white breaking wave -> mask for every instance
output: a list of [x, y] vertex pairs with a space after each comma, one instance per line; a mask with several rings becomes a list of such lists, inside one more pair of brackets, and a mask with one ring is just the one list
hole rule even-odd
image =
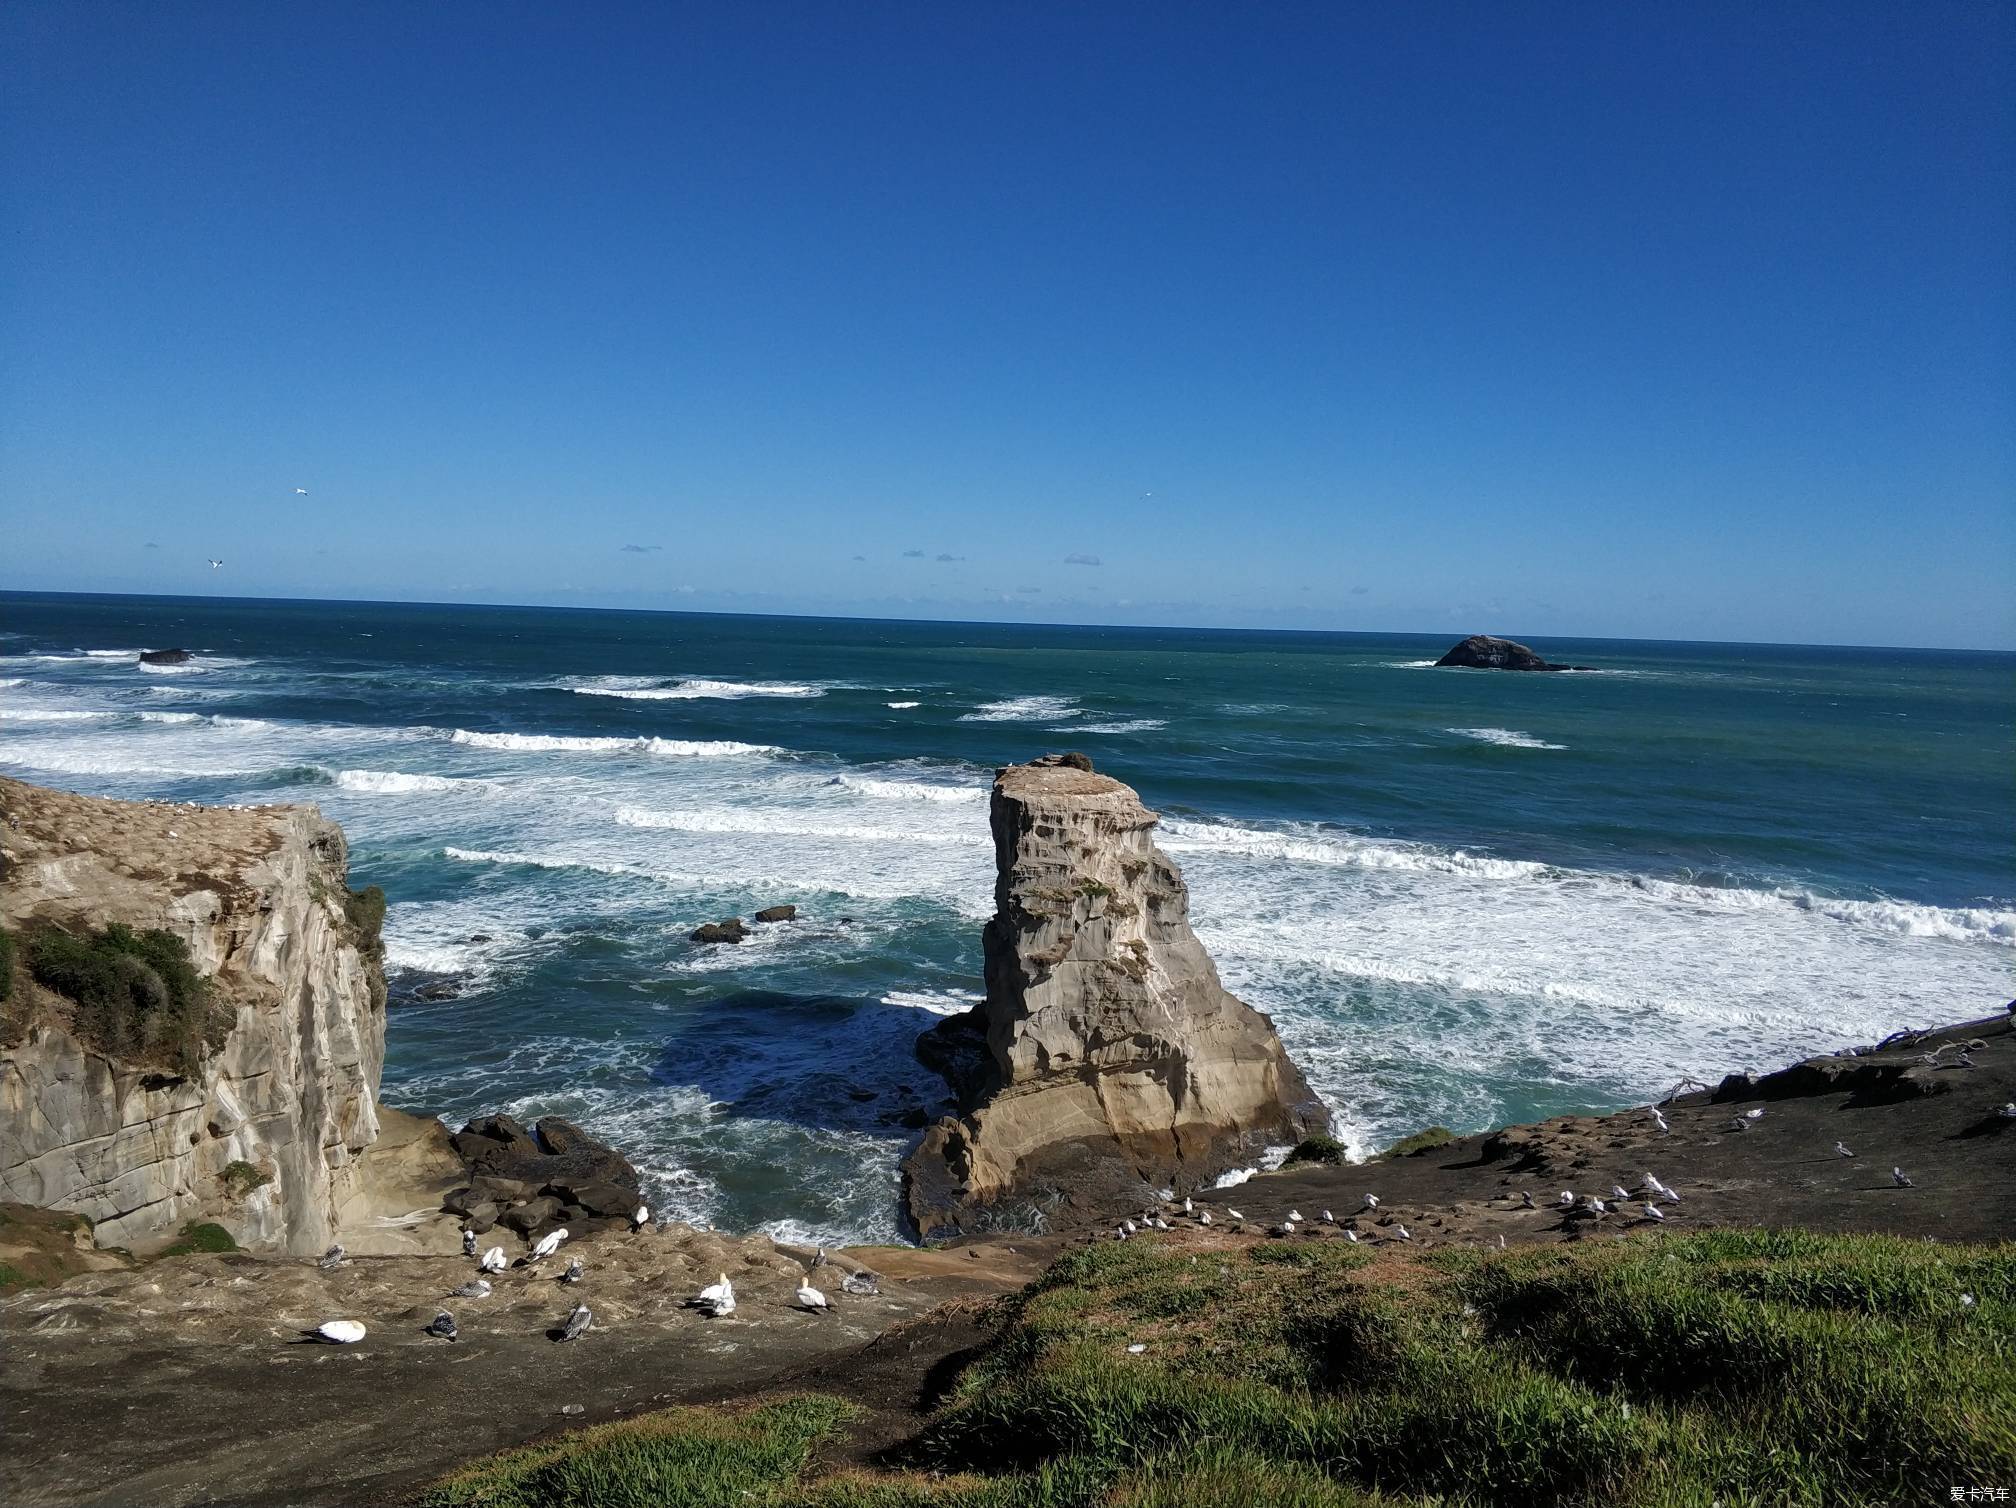
[[922, 801], [940, 803], [975, 803], [987, 801], [988, 789], [984, 784], [952, 786], [909, 781], [892, 780], [844, 774], [834, 778], [830, 783], [860, 796], [881, 800]]
[[1438, 872], [1507, 880], [1531, 878], [1553, 872], [1550, 866], [1531, 861], [1477, 857], [1461, 851], [1379, 844], [1342, 834], [1320, 834], [1310, 829], [1276, 830], [1170, 819], [1162, 822], [1160, 846], [1172, 853], [1232, 854], [1305, 863], [1365, 868]]
[[854, 841], [987, 847], [992, 839], [984, 833], [961, 831], [923, 831], [811, 820], [797, 812], [739, 808], [688, 810], [655, 810], [625, 805], [616, 811], [616, 820], [624, 826], [673, 830], [691, 833], [731, 833], [824, 838]]
[[341, 788], [362, 792], [385, 794], [440, 793], [481, 787], [482, 782], [456, 779], [433, 775], [345, 768], [335, 774], [335, 784]]
[[1079, 716], [1081, 711], [1070, 698], [1057, 696], [1026, 696], [983, 704], [973, 712], [962, 715], [959, 721], [1038, 721], [1059, 720]]
[[205, 673], [207, 667], [192, 662], [176, 664], [161, 664], [138, 662], [138, 670], [152, 674], [196, 674]]
[[606, 677], [581, 682], [567, 687], [578, 694], [641, 700], [734, 699], [752, 697], [816, 697], [824, 695], [824, 688], [794, 683], [772, 682], [739, 682], [690, 677], [668, 686], [653, 680]]
[[914, 708], [922, 704], [917, 701], [892, 701], [885, 704], [888, 708], [900, 710]]
[[1565, 750], [1566, 745], [1542, 741], [1533, 735], [1515, 730], [1491, 727], [1477, 728], [1448, 728], [1448, 732], [1497, 746], [1541, 750]]
[[881, 997], [881, 1003], [895, 1007], [922, 1010], [941, 1017], [963, 1015], [984, 998], [980, 993], [954, 990], [893, 990]]
[[1102, 723], [1080, 723], [1049, 731], [1095, 734], [1124, 734], [1162, 729], [1168, 725], [1165, 719], [1140, 718]]
[[646, 754], [698, 758], [775, 755], [787, 752], [777, 747], [729, 741], [695, 741], [647, 737], [567, 736], [474, 732], [457, 728], [450, 735], [452, 742], [476, 748], [518, 752], [596, 752]]
[[0, 689], [18, 687], [26, 683], [23, 677], [9, 677], [0, 679]]
[[1389, 668], [1434, 668], [1438, 662], [1433, 659], [1418, 659], [1411, 660], [1384, 662]]
[[122, 715], [113, 711], [61, 709], [10, 709], [0, 709], [0, 719], [22, 722], [76, 722], [104, 720]]

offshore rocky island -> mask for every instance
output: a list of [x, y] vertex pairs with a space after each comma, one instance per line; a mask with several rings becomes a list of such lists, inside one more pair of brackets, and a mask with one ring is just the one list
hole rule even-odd
[[[1267, 1019], [1227, 992], [1189, 927], [1182, 875], [1152, 841], [1156, 819], [1129, 787], [1068, 754], [1001, 770], [992, 793], [997, 909], [984, 934], [986, 999], [918, 1043], [953, 1095], [904, 1164], [903, 1201], [925, 1245], [826, 1252], [640, 1218], [637, 1172], [588, 1128], [487, 1117], [458, 1132], [378, 1102], [387, 1014], [377, 892], [349, 889], [342, 833], [308, 807], [218, 808], [104, 801], [0, 779], [0, 1176], [7, 1498], [42, 1503], [664, 1502], [813, 1504], [1926, 1501], [2015, 1481], [2016, 1051], [2006, 1014], [1677, 1093], [1659, 1106], [1458, 1137], [1436, 1130], [1369, 1164], [1349, 1165]], [[448, 1297], [477, 1276], [464, 1232], [504, 1255], [483, 1297]], [[719, 1318], [688, 1302], [720, 1277], [741, 1301]], [[356, 1345], [303, 1339], [338, 1316], [365, 1326]], [[1289, 1145], [1283, 1169], [1214, 1186]], [[562, 1341], [574, 1305], [593, 1311], [587, 1333]], [[800, 1302], [807, 1283], [836, 1301], [822, 1313]], [[450, 1307], [457, 1339], [429, 1330]], [[533, 1255], [565, 1229], [557, 1260]]]

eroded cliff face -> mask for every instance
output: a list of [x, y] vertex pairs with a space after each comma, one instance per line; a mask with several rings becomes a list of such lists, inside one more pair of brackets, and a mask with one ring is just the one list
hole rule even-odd
[[996, 913], [983, 932], [987, 997], [971, 1016], [953, 1021], [925, 1051], [953, 1080], [965, 1113], [934, 1125], [905, 1166], [909, 1211], [925, 1233], [1014, 1192], [1077, 1200], [1089, 1208], [1137, 1196], [1144, 1185], [1187, 1187], [1272, 1143], [1292, 1141], [1328, 1125], [1327, 1114], [1283, 1049], [1268, 1019], [1226, 991], [1188, 922], [1187, 892], [1178, 869], [1151, 841], [1157, 818], [1124, 783], [1096, 773], [1083, 756], [1052, 756], [998, 773], [990, 810], [997, 858]]
[[114, 922], [178, 935], [207, 983], [222, 1038], [187, 1075], [152, 1064], [117, 1061], [73, 1033], [64, 1001], [16, 972], [8, 1041], [0, 1046], [0, 1199], [80, 1212], [93, 1221], [99, 1245], [145, 1243], [193, 1219], [216, 1220], [246, 1245], [309, 1254], [330, 1244], [339, 1206], [356, 1192], [357, 1158], [378, 1134], [376, 1095], [384, 1053], [384, 988], [373, 919], [346, 912], [346, 849], [341, 830], [310, 807], [231, 809], [99, 800], [0, 779], [0, 922], [15, 933], [49, 921], [83, 932]]

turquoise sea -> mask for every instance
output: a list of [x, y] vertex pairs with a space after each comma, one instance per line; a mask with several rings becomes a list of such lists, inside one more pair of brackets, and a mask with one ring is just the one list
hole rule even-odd
[[[1367, 1151], [1432, 1121], [1459, 1129], [1646, 1100], [1676, 1083], [1999, 1008], [2016, 990], [2016, 658], [2006, 654], [1580, 640], [1535, 644], [1592, 672], [1531, 676], [1430, 668], [1451, 636], [1062, 628], [451, 606], [0, 594], [0, 772], [98, 795], [318, 804], [350, 834], [354, 883], [385, 887], [393, 990], [384, 1099], [456, 1121], [481, 1110], [566, 1114], [624, 1148], [649, 1176], [653, 1205], [677, 1217], [836, 1242], [896, 1236], [896, 1160], [943, 1090], [909, 1055], [916, 1033], [976, 999], [992, 872], [985, 794], [992, 767], [1052, 749], [1083, 749], [1163, 814], [1160, 842], [1187, 872], [1196, 926], [1232, 989], [1271, 1015], [1354, 1146]], [[692, 926], [783, 901], [802, 916], [736, 949], [689, 944]], [[199, 652], [188, 667], [139, 668], [137, 650], [175, 644]]]

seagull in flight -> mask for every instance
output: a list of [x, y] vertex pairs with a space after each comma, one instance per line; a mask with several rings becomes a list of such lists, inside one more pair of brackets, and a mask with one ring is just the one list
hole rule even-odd
[[301, 487], [296, 487], [294, 490], [295, 494], [304, 496], [308, 495], [308, 489]]
[[213, 571], [221, 568], [224, 563], [222, 559], [207, 558], [208, 564]]

